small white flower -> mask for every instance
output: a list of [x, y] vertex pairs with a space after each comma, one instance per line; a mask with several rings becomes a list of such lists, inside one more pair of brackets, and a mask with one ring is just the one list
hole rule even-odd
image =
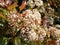
[[26, 10], [27, 15], [28, 14], [32, 14], [32, 12], [29, 8], [28, 10]]
[[13, 17], [16, 18], [18, 16], [15, 14], [13, 14]]
[[9, 4], [10, 1], [8, 0], [6, 0], [6, 4]]
[[30, 32], [29, 30], [29, 36], [30, 40], [37, 40], [38, 38], [38, 36], [35, 32], [33, 28]]
[[28, 0], [27, 4], [31, 6], [32, 9], [35, 5], [33, 1], [34, 0]]
[[44, 39], [44, 38], [41, 34], [40, 36], [39, 39], [42, 43]]
[[0, 5], [3, 6], [6, 4], [4, 2], [0, 2]]
[[46, 31], [42, 29], [39, 30], [40, 36], [41, 34], [44, 38], [46, 35]]
[[41, 0], [37, 1], [35, 1], [35, 5], [39, 7], [43, 5], [43, 1]]

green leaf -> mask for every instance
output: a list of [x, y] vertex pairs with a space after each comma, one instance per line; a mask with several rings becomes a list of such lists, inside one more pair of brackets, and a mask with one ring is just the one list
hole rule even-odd
[[15, 0], [15, 2], [18, 2], [18, 0]]
[[41, 41], [37, 40], [39, 41], [31, 41], [31, 45], [42, 45]]
[[4, 15], [8, 15], [7, 14], [8, 11], [6, 9], [2, 8], [0, 8], [0, 13], [1, 11]]
[[7, 38], [3, 37], [4, 38], [0, 38], [0, 45], [7, 45]]
[[21, 45], [20, 39], [17, 37], [15, 39], [15, 45]]

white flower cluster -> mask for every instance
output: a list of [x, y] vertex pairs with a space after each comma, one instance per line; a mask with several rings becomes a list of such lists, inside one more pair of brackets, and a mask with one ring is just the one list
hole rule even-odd
[[16, 11], [10, 11], [7, 16], [7, 19], [9, 23], [8, 23], [10, 27], [11, 27], [14, 32], [15, 32], [16, 27], [17, 27], [17, 31], [19, 31], [22, 26], [23, 25], [19, 25], [19, 21], [20, 23], [22, 18], [20, 14], [15, 12]]
[[[42, 42], [43, 41], [45, 36], [46, 36], [46, 31], [43, 31], [45, 30], [40, 27], [41, 21], [41, 15], [37, 9], [32, 9], [34, 10], [28, 9], [26, 10], [21, 14], [20, 15], [17, 13], [13, 12], [9, 12], [7, 16], [8, 18], [10, 26], [11, 24], [15, 29], [16, 25], [20, 31], [21, 29], [21, 37], [25, 40], [31, 40], [29, 41], [36, 40], [40, 40]], [[18, 25], [19, 21], [21, 21], [21, 18], [22, 19], [24, 23], [20, 24], [19, 23]], [[36, 31], [37, 29], [37, 33]], [[20, 27], [21, 27], [21, 28], [20, 29]]]
[[41, 28], [38, 32], [39, 34], [39, 39], [42, 43], [44, 39], [45, 36], [46, 38], [46, 31], [45, 30]]
[[[21, 30], [21, 32], [23, 36], [22, 37], [24, 37], [25, 36], [25, 40], [27, 40], [27, 38], [26, 37], [28, 37], [29, 40], [31, 41], [31, 40], [40, 40], [41, 42], [43, 42], [44, 38], [46, 36], [46, 31], [40, 27], [40, 24], [41, 24], [41, 14], [40, 14], [37, 9], [30, 10], [30, 9], [27, 10], [25, 11], [26, 13], [25, 17], [23, 19], [25, 23], [24, 24], [25, 24], [25, 28], [24, 27], [22, 28], [23, 30]], [[37, 32], [35, 30], [37, 30]], [[25, 33], [27, 33], [27, 35]], [[37, 34], [37, 33], [39, 33]], [[28, 36], [27, 36], [28, 35]]]
[[28, 2], [28, 5], [30, 5], [32, 9], [35, 5], [39, 7], [43, 5], [43, 1], [41, 0], [28, 0], [27, 4]]
[[52, 35], [56, 37], [56, 38], [60, 38], [60, 30], [54, 27], [50, 27], [49, 29]]
[[37, 29], [38, 31], [36, 33], [35, 29], [30, 26], [29, 28], [29, 26], [25, 28], [23, 27], [21, 31], [22, 38], [26, 41], [27, 40], [32, 41], [36, 40], [40, 40], [42, 43], [44, 41], [44, 37], [46, 37], [46, 31], [40, 27], [38, 27], [42, 29]]
[[57, 45], [60, 45], [60, 30], [57, 29], [53, 27], [52, 27], [49, 29], [51, 34], [52, 34], [53, 37], [56, 37], [57, 40], [56, 41]]
[[14, 25], [18, 25], [17, 24], [20, 20], [20, 16], [18, 14], [11, 12], [9, 12], [7, 16], [9, 21], [11, 24], [14, 23]]
[[41, 15], [38, 11], [37, 9], [33, 9], [33, 10], [28, 9], [27, 11], [26, 9], [26, 14], [25, 18], [30, 21], [33, 25], [36, 24], [41, 24]]
[[34, 40], [32, 41], [37, 40], [38, 40], [38, 33], [37, 35], [35, 31], [32, 27], [31, 29], [31, 25], [29, 28], [29, 26], [25, 28], [23, 27], [21, 30], [21, 34], [24, 41], [28, 40], [30, 41]]

